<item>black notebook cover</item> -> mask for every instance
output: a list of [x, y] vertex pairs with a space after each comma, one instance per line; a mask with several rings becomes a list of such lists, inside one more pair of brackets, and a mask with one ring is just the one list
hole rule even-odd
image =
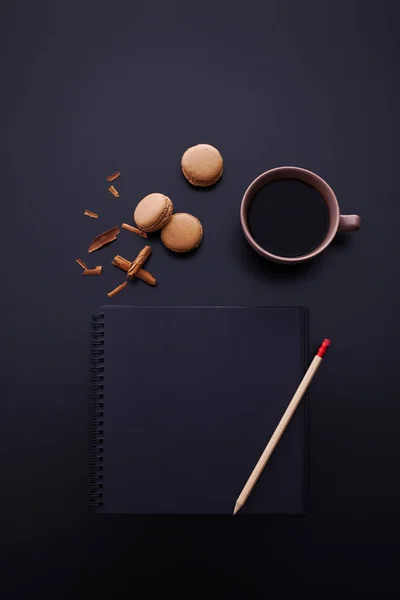
[[[91, 501], [98, 512], [108, 513], [167, 514], [232, 514], [236, 500], [301, 380], [307, 367], [307, 310], [300, 308], [182, 307], [140, 307], [106, 306], [93, 318], [92, 361], [92, 422]], [[306, 509], [307, 474], [306, 461], [306, 398], [304, 398], [240, 514], [303, 514]]]

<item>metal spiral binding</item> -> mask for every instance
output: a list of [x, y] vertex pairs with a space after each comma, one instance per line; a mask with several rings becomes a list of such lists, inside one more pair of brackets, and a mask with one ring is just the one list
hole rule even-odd
[[90, 362], [90, 387], [89, 385], [91, 403], [90, 416], [91, 431], [90, 454], [90, 487], [89, 496], [91, 506], [101, 506], [103, 495], [103, 407], [104, 396], [103, 394], [104, 364], [104, 314], [92, 315], [92, 336]]

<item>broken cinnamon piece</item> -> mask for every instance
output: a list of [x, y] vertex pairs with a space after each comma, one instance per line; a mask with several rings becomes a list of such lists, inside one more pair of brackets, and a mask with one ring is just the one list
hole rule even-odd
[[88, 276], [101, 275], [102, 273], [102, 266], [96, 266], [95, 268], [91, 269], [85, 268], [85, 269], [82, 274], [84, 276]]
[[108, 189], [113, 196], [117, 198], [119, 198], [119, 194], [118, 192], [112, 184]]
[[132, 263], [128, 271], [128, 278], [133, 279], [137, 272], [143, 265], [151, 254], [151, 246], [145, 246], [140, 252]]
[[[136, 273], [135, 277], [143, 281], [152, 286], [156, 285], [156, 279], [152, 275], [152, 274], [145, 270], [141, 268]], [[118, 255], [114, 257], [112, 263], [113, 265], [127, 272], [131, 266], [131, 262]]]
[[84, 215], [86, 215], [92, 218], [98, 219], [96, 218], [98, 218], [98, 214], [93, 212], [86, 209], [84, 213]]
[[106, 180], [109, 182], [111, 182], [117, 179], [117, 178], [122, 174], [118, 171], [112, 174], [108, 176], [107, 176]]
[[90, 253], [94, 251], [99, 249], [105, 245], [111, 242], [116, 240], [117, 236], [120, 232], [120, 230], [117, 226], [101, 234], [94, 239], [89, 247], [88, 252]]
[[127, 281], [124, 282], [106, 295], [108, 295], [108, 297], [112, 297], [119, 293], [119, 292], [127, 286]]
[[87, 269], [87, 265], [80, 259], [78, 259], [80, 258], [76, 259], [77, 264], [83, 268], [83, 269]]
[[124, 223], [122, 224], [122, 228], [123, 228], [134, 233], [135, 233], [144, 238], [147, 238], [147, 233], [141, 230], [126, 223]]

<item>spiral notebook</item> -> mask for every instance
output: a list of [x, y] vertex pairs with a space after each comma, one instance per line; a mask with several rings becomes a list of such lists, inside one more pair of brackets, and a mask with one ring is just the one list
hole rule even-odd
[[[235, 501], [281, 417], [307, 368], [307, 310], [302, 308], [228, 307], [143, 307], [103, 306], [94, 317], [91, 358], [92, 435], [90, 499], [95, 510], [101, 513], [172, 514], [232, 514]], [[247, 502], [239, 514], [304, 514], [306, 510], [307, 472], [306, 398], [304, 398]]]

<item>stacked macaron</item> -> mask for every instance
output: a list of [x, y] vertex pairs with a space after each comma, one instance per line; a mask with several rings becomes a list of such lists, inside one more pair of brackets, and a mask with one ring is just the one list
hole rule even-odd
[[134, 213], [134, 221], [141, 230], [147, 232], [154, 232], [160, 229], [168, 222], [172, 215], [173, 211], [173, 203], [168, 197], [160, 193], [151, 193], [142, 199], [137, 206]]
[[192, 215], [187, 213], [175, 213], [162, 230], [161, 235], [162, 241], [166, 247], [175, 252], [187, 252], [193, 250], [199, 246], [203, 236], [203, 229], [200, 221]]
[[[161, 193], [151, 193], [142, 199], [137, 206], [134, 213], [134, 220], [137, 226], [143, 231], [149, 233], [161, 230], [161, 240], [167, 248], [175, 252], [188, 252], [198, 247], [203, 237], [203, 229], [199, 220], [191, 214], [185, 213], [179, 213], [173, 214], [173, 203], [167, 196]], [[209, 144], [199, 144], [188, 149], [183, 155], [181, 162], [182, 172], [191, 185], [203, 187], [211, 186], [219, 180], [223, 171], [223, 159], [218, 150]]]

